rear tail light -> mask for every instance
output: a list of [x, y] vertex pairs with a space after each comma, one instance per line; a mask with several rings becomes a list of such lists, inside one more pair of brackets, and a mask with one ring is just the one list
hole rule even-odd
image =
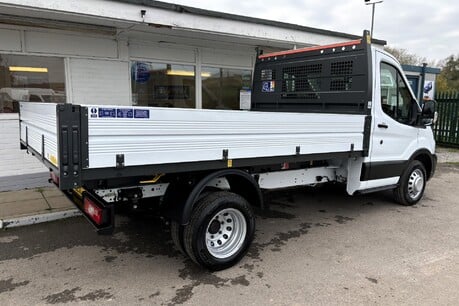
[[88, 197], [84, 197], [84, 203], [83, 207], [84, 211], [97, 225], [101, 225], [102, 224], [104, 220], [103, 215], [104, 210], [100, 207], [93, 201]]
[[55, 173], [51, 171], [50, 174], [51, 179], [55, 184], [59, 186], [59, 176]]

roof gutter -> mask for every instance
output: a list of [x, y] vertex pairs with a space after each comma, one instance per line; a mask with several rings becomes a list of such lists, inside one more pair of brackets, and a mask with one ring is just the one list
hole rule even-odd
[[[185, 13], [202, 16], [238, 21], [270, 26], [278, 27], [323, 35], [340, 37], [348, 39], [358, 39], [362, 37], [356, 35], [328, 30], [304, 26], [288, 23], [252, 17], [201, 9], [182, 5], [151, 0], [113, 0], [113, 1], [131, 4], [139, 5], [181, 13]], [[387, 44], [386, 40], [372, 39], [372, 43], [383, 45]]]

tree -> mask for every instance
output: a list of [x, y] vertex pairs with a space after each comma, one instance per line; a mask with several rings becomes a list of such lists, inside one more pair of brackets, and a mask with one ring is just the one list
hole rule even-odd
[[459, 55], [451, 55], [441, 62], [442, 69], [440, 73], [437, 77], [436, 87], [437, 85], [437, 91], [459, 91]]
[[401, 48], [397, 48], [388, 46], [385, 46], [384, 49], [385, 51], [390, 53], [391, 54], [403, 65], [408, 65], [421, 66], [422, 64], [427, 62], [427, 60], [425, 57], [421, 57], [415, 54], [411, 53], [405, 49]]

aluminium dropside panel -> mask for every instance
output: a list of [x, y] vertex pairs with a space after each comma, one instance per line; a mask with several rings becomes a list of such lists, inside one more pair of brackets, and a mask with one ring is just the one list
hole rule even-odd
[[242, 159], [280, 156], [363, 151], [365, 115], [302, 113], [281, 113], [225, 110], [209, 110], [145, 107], [131, 107], [84, 105], [88, 110], [89, 169], [116, 167], [116, 155], [123, 155], [124, 167], [210, 161], [226, 159]]
[[20, 102], [20, 140], [23, 145], [36, 152], [44, 159], [56, 167], [58, 166], [58, 150], [57, 125], [56, 104], [52, 103], [29, 103]]

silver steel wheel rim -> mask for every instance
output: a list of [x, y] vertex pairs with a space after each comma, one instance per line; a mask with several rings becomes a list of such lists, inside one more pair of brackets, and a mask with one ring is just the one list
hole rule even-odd
[[424, 186], [424, 176], [423, 172], [419, 169], [415, 169], [411, 174], [408, 181], [408, 194], [411, 199], [416, 200], [421, 194], [423, 190]]
[[217, 258], [222, 259], [228, 258], [235, 254], [242, 246], [246, 236], [247, 230], [247, 224], [244, 215], [238, 210], [231, 208], [227, 208], [214, 215], [210, 221], [206, 229], [206, 243], [207, 249], [211, 255]]

